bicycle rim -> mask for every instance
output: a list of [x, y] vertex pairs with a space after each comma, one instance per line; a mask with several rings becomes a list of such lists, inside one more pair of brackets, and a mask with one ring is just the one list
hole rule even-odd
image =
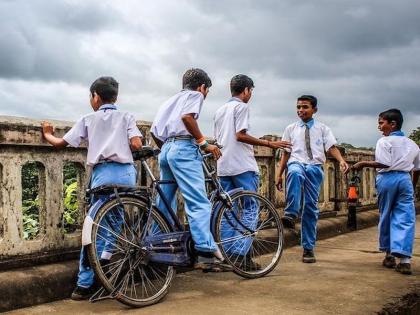
[[251, 191], [241, 191], [231, 196], [232, 202], [232, 207], [222, 207], [219, 212], [216, 221], [215, 238], [223, 255], [228, 263], [232, 266], [235, 273], [243, 277], [250, 278], [256, 278], [264, 276], [273, 270], [276, 266], [281, 258], [283, 247], [283, 227], [279, 216], [272, 203], [267, 199]]
[[104, 205], [98, 212], [94, 220], [92, 231], [92, 242], [88, 250], [89, 259], [98, 279], [109, 293], [113, 295], [118, 301], [133, 307], [141, 307], [157, 303], [166, 295], [175, 274], [174, 268], [166, 265], [160, 265], [147, 262], [147, 254], [139, 245], [142, 234], [151, 235], [170, 232], [169, 226], [156, 209], [152, 210], [152, 224], [146, 232], [145, 228], [147, 217], [147, 206], [143, 201], [130, 197], [121, 197], [122, 207], [117, 200], [112, 200]]

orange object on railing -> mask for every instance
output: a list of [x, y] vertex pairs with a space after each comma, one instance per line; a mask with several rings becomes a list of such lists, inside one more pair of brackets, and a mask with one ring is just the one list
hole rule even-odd
[[357, 190], [355, 186], [350, 186], [349, 188], [348, 195], [348, 199], [350, 200], [357, 199], [358, 197]]

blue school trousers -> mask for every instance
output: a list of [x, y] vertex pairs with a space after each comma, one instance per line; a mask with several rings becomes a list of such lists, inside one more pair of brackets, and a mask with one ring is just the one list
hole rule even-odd
[[312, 250], [315, 246], [316, 238], [316, 227], [319, 215], [318, 201], [320, 190], [324, 175], [323, 170], [321, 165], [313, 165], [296, 162], [290, 162], [287, 166], [286, 189], [286, 200], [285, 215], [297, 218], [300, 213], [302, 202], [302, 188], [303, 190], [303, 205], [301, 221], [301, 244], [304, 249]]
[[[242, 235], [243, 232], [248, 232], [241, 226], [240, 226], [236, 219], [231, 218], [229, 223], [225, 218], [221, 221], [221, 240], [222, 240], [225, 252], [232, 254], [243, 255], [243, 256], [247, 254], [251, 246], [253, 240], [253, 236], [249, 236], [245, 238]], [[246, 172], [232, 176], [221, 176], [219, 177], [221, 185], [226, 192], [236, 188], [242, 188], [250, 191], [257, 192], [259, 185], [259, 174], [252, 171], [248, 171]], [[241, 214], [240, 220], [242, 224], [252, 230], [254, 230], [258, 222], [258, 215], [259, 205], [257, 200], [248, 197], [243, 199], [243, 208]], [[228, 239], [232, 239], [232, 241], [228, 241]]]
[[[136, 182], [136, 170], [133, 164], [124, 164], [113, 162], [98, 164], [93, 168], [90, 187], [95, 188], [102, 185], [108, 185], [112, 184], [119, 185], [126, 185], [135, 186]], [[77, 286], [88, 288], [94, 283], [94, 273], [91, 267], [86, 265], [86, 251], [82, 248], [79, 263], [79, 269]], [[112, 253], [115, 236], [109, 234], [97, 239], [96, 244], [98, 254], [102, 258], [109, 259]], [[118, 213], [119, 209], [115, 209], [117, 213], [107, 213], [107, 220], [114, 227], [110, 228], [116, 232], [121, 224], [121, 214]], [[91, 204], [94, 205], [94, 199]]]
[[[195, 244], [195, 249], [202, 252], [215, 252], [217, 247], [210, 229], [211, 204], [207, 196], [204, 173], [202, 163], [202, 157], [198, 147], [192, 139], [179, 139], [169, 138], [163, 145], [159, 156], [160, 176], [161, 180], [175, 180], [177, 184], [164, 184], [161, 186], [164, 196], [169, 202], [171, 206], [175, 205], [176, 190], [179, 188], [184, 199], [185, 205], [185, 209], [188, 219], [191, 234]], [[171, 222], [173, 221], [169, 213], [170, 209], [167, 209], [161, 198], [157, 198], [157, 206]]]
[[378, 203], [380, 212], [379, 231], [379, 250], [389, 252], [398, 257], [411, 257], [415, 233], [415, 221], [414, 190], [411, 179], [410, 174], [406, 172], [398, 171], [391, 171], [389, 172], [382, 172], [377, 175], [376, 182], [376, 187], [378, 194]]

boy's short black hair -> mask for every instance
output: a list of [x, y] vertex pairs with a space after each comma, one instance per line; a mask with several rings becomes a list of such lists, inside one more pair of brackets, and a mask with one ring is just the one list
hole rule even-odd
[[182, 88], [185, 89], [195, 90], [203, 84], [208, 88], [212, 86], [212, 84], [211, 80], [208, 75], [204, 70], [197, 68], [193, 68], [188, 70], [184, 73], [182, 80]]
[[112, 103], [116, 101], [118, 94], [119, 83], [112, 77], [110, 77], [105, 76], [97, 79], [93, 82], [90, 88], [91, 95], [94, 96], [94, 93], [98, 94], [103, 102], [110, 102]]
[[245, 75], [241, 74], [239, 74], [234, 76], [231, 80], [230, 84], [230, 88], [232, 96], [238, 95], [243, 92], [246, 88], [254, 88], [254, 84], [253, 80], [249, 77]]
[[379, 117], [389, 122], [390, 124], [393, 120], [396, 124], [399, 131], [402, 127], [403, 123], [403, 116], [400, 110], [398, 109], [392, 108], [394, 109], [390, 109], [379, 114]]
[[315, 108], [317, 107], [317, 98], [315, 96], [311, 95], [303, 95], [299, 97], [298, 97], [297, 101], [309, 101], [314, 109]]

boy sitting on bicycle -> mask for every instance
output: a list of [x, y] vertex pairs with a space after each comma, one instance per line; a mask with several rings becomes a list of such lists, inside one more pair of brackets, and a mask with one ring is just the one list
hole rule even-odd
[[[212, 153], [216, 161], [222, 154], [217, 146], [208, 144], [201, 132], [197, 123], [204, 100], [208, 93], [212, 83], [206, 72], [200, 69], [194, 68], [186, 71], [183, 77], [182, 90], [173, 96], [161, 106], [151, 128], [152, 135], [161, 150], [159, 157], [160, 174], [161, 180], [175, 180], [177, 185], [166, 185], [162, 188], [165, 195], [172, 205], [174, 203], [176, 190], [179, 187], [185, 202], [185, 208], [191, 233], [197, 252], [197, 259], [194, 266], [197, 269], [217, 271], [230, 268], [223, 261], [223, 257], [213, 238], [210, 227], [211, 204], [207, 197], [200, 148], [206, 152]], [[169, 211], [161, 200], [157, 200], [157, 205], [170, 221]]]
[[[90, 189], [103, 185], [115, 184], [120, 185], [135, 185], [136, 179], [136, 170], [133, 164], [132, 150], [139, 150], [142, 146], [141, 139], [142, 135], [137, 127], [134, 116], [128, 113], [118, 111], [115, 104], [118, 94], [118, 83], [113, 77], [100, 77], [91, 84], [90, 91], [90, 103], [94, 112], [86, 115], [79, 119], [73, 127], [62, 138], [54, 137], [53, 132], [53, 126], [46, 122], [42, 123], [43, 134], [46, 140], [54, 146], [59, 148], [69, 146], [78, 147], [83, 139], [88, 142], [87, 165], [93, 168], [90, 185]], [[80, 258], [77, 285], [71, 296], [72, 300], [80, 300], [89, 298], [94, 292], [94, 273], [91, 267], [86, 265], [86, 254], [82, 247]], [[107, 260], [111, 255], [104, 250], [100, 250], [101, 258]], [[104, 248], [105, 240], [102, 245], [98, 244], [98, 248]]]

